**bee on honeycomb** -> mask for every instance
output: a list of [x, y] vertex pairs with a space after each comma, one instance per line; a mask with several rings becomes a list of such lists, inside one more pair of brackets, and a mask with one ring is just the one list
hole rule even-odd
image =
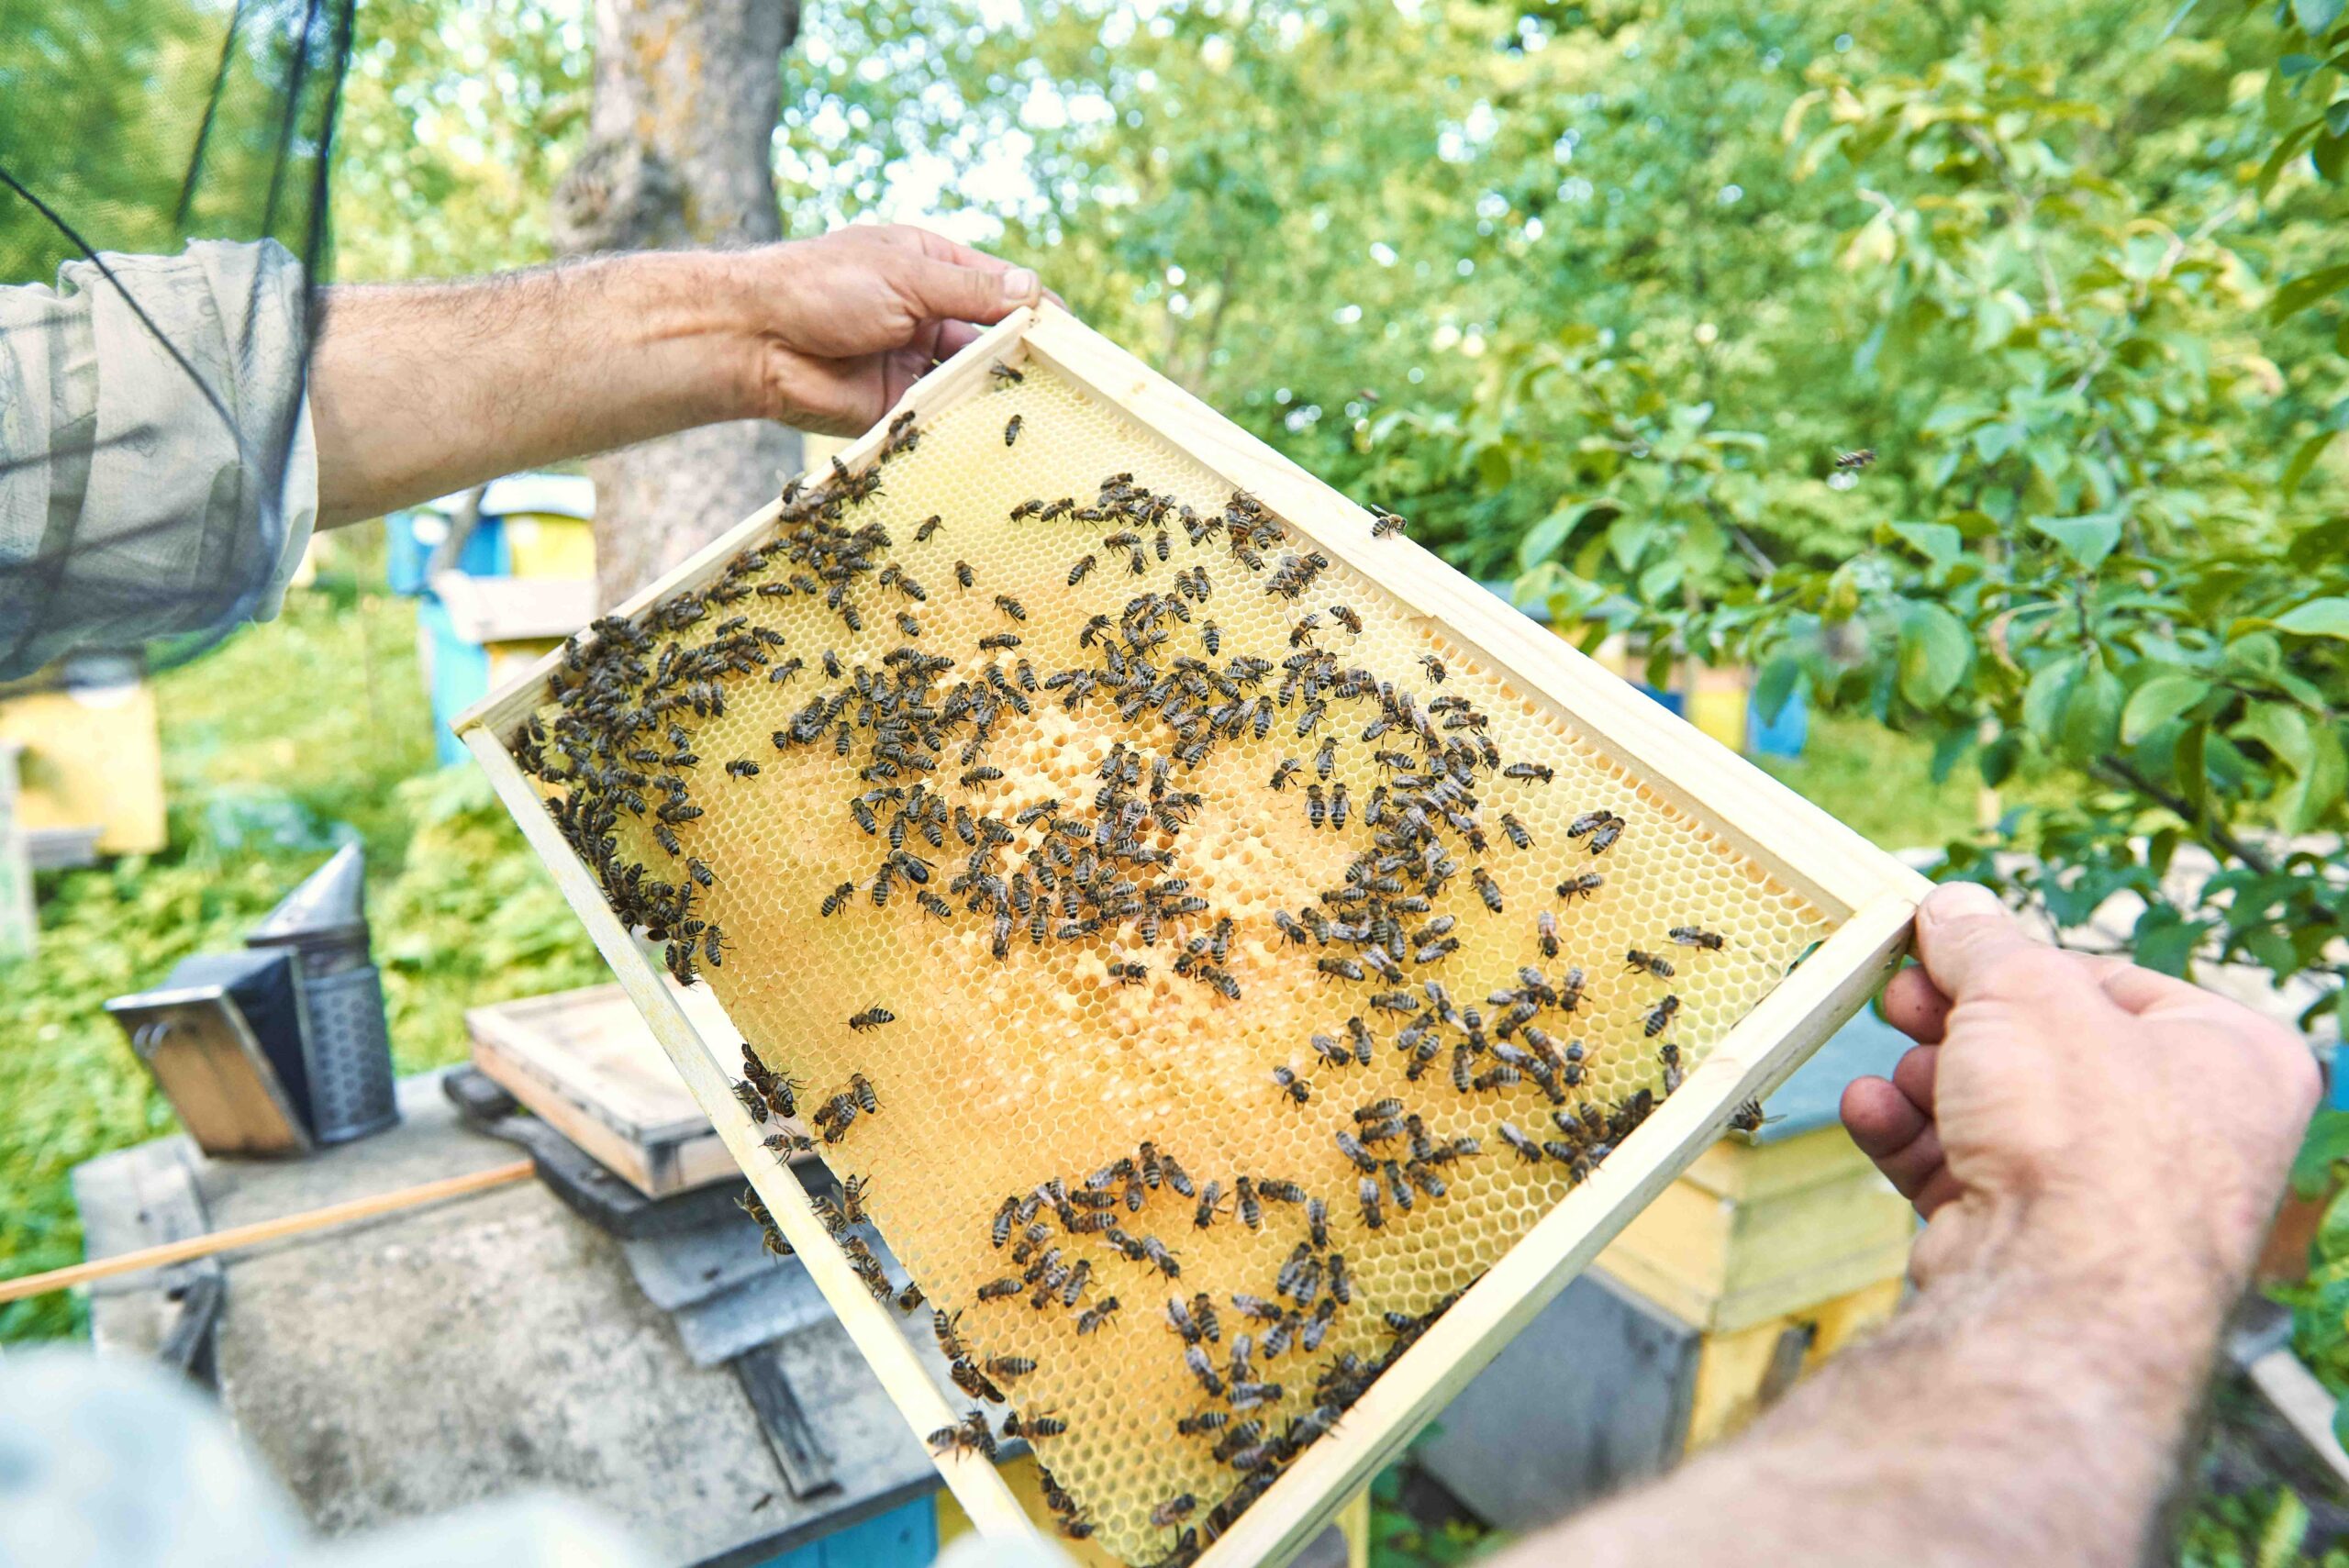
[[1831, 923], [1475, 653], [1153, 433], [1032, 360], [919, 422], [901, 415], [872, 463], [822, 472], [785, 490], [770, 534], [701, 584], [573, 639], [512, 751], [621, 919], [662, 946], [672, 974], [708, 984], [747, 1036], [751, 1084], [814, 1084], [820, 1153], [913, 1277], [898, 1299], [932, 1305], [961, 1388], [1001, 1395], [1010, 1372], [1057, 1520], [1126, 1563], [1182, 1565], [1219, 1536], [1471, 1284], [1609, 1154]]

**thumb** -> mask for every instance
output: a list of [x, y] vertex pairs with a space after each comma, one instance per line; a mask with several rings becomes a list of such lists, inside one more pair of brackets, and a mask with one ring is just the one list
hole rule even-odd
[[1020, 306], [1037, 303], [1041, 293], [1038, 276], [1032, 270], [1015, 268], [993, 271], [915, 255], [897, 259], [891, 279], [902, 299], [919, 317], [993, 324]]
[[1937, 886], [1919, 906], [1916, 927], [1916, 954], [1937, 990], [1954, 1004], [1965, 1002], [1968, 992], [1981, 992], [1993, 972], [2032, 954], [2054, 956], [2053, 950], [2029, 937], [1994, 893], [1977, 884], [1959, 882]]

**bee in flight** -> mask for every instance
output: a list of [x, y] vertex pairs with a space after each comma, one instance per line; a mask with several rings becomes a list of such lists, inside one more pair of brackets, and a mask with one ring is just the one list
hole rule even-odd
[[1853, 451], [1839, 453], [1834, 460], [1832, 467], [1837, 471], [1854, 473], [1865, 469], [1876, 460], [1877, 454], [1875, 450], [1863, 448]]

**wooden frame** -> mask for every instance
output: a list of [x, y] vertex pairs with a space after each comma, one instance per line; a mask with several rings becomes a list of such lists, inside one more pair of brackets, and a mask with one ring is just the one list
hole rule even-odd
[[[1902, 952], [1925, 880], [1408, 540], [1371, 538], [1372, 516], [1061, 310], [1047, 306], [1016, 313], [916, 384], [900, 406], [925, 417], [984, 390], [991, 363], [1039, 361], [1265, 505], [1279, 519], [1468, 649], [1665, 797], [1826, 913], [1838, 928], [1720, 1041], [1644, 1124], [1456, 1301], [1198, 1560], [1199, 1568], [1283, 1564], [1656, 1195], [1718, 1137], [1739, 1104], [1769, 1092], [1866, 1000]], [[951, 1425], [956, 1416], [886, 1308], [873, 1302], [796, 1183], [763, 1150], [729, 1086], [729, 1062], [694, 1029], [669, 986], [615, 915], [506, 748], [514, 728], [538, 704], [558, 660], [551, 655], [455, 724], [743, 1169], [917, 1435]], [[937, 1461], [944, 1480], [984, 1535], [1026, 1536], [1037, 1528], [985, 1461], [951, 1454]], [[771, 534], [778, 508], [769, 505], [618, 608], [626, 616], [716, 577], [734, 556]], [[854, 469], [875, 454], [886, 435], [878, 426], [841, 455]]]

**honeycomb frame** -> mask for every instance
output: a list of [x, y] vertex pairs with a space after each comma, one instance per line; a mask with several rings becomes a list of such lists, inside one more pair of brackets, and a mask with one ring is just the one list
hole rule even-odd
[[[1312, 1442], [1196, 1559], [1212, 1568], [1284, 1562], [1650, 1200], [1716, 1138], [1739, 1105], [1769, 1091], [1866, 999], [1901, 951], [1924, 880], [1404, 539], [1374, 536], [1374, 518], [1063, 313], [1050, 306], [1019, 313], [916, 384], [900, 406], [924, 424], [989, 390], [992, 365], [1038, 363], [1231, 486], [1257, 498], [1280, 523], [1416, 615], [1418, 622], [1596, 748], [1647, 792], [1764, 870], [1826, 918], [1828, 935], [1719, 1038], [1657, 1108], [1390, 1362], [1326, 1435]], [[457, 720], [457, 726], [778, 1224], [918, 1436], [952, 1425], [958, 1416], [887, 1308], [876, 1304], [798, 1184], [760, 1148], [760, 1132], [732, 1092], [732, 1043], [698, 1034], [645, 949], [613, 912], [594, 873], [558, 830], [512, 749], [562, 664], [559, 651]], [[982, 1533], [1027, 1536], [1038, 1528], [984, 1458], [952, 1451], [936, 1456], [941, 1474]], [[618, 609], [627, 616], [718, 579], [730, 561], [774, 534], [780, 507], [770, 505]], [[884, 458], [890, 433], [878, 426], [841, 456], [850, 471]]]

